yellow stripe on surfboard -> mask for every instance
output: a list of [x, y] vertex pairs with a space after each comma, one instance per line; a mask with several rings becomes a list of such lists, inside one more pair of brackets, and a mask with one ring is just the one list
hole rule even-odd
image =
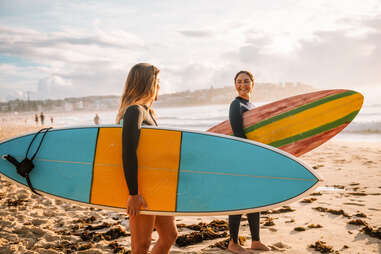
[[[142, 129], [139, 144], [137, 151], [139, 171], [139, 193], [143, 195], [148, 205], [147, 210], [156, 210], [173, 212], [176, 208], [176, 198], [181, 139], [181, 132], [177, 131], [161, 130]], [[122, 165], [122, 148], [121, 144], [122, 136], [122, 128], [100, 128], [97, 142], [96, 155], [93, 172], [93, 181], [90, 202], [93, 204], [115, 207], [126, 207], [128, 196], [128, 190]], [[115, 165], [121, 165], [116, 168]], [[144, 178], [144, 182], [140, 181]]]
[[246, 134], [248, 138], [262, 143], [269, 144], [286, 138], [291, 137], [334, 121], [343, 117], [361, 108], [363, 100], [363, 96], [358, 93], [345, 97], [325, 103], [309, 109], [274, 122], [254, 130]]

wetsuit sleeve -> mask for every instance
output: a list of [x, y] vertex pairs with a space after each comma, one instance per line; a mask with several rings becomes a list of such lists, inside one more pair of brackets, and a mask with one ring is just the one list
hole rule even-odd
[[230, 122], [233, 132], [234, 136], [242, 138], [246, 138], [246, 136], [243, 129], [243, 121], [241, 108], [240, 104], [238, 100], [234, 100], [231, 104], [230, 106], [229, 113], [229, 118]]
[[123, 118], [122, 141], [122, 153], [123, 165], [125, 177], [129, 191], [130, 195], [134, 195], [138, 194], [138, 167], [137, 152], [136, 152], [139, 140], [140, 134], [140, 130], [142, 125], [143, 119], [143, 113], [141, 109], [137, 106], [130, 106], [126, 111]]

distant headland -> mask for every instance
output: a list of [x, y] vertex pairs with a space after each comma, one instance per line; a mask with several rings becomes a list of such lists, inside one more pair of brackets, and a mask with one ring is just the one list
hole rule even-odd
[[[59, 112], [82, 111], [98, 111], [117, 110], [120, 102], [120, 96], [110, 95], [106, 96], [97, 96], [77, 97], [54, 100], [14, 100], [7, 102], [0, 103], [0, 112], [6, 113], [13, 112], [35, 112], [44, 111]], [[211, 88], [191, 91], [190, 90], [168, 94], [162, 94], [157, 102], [155, 102], [155, 107], [168, 107], [191, 106], [217, 104], [229, 104], [236, 96], [236, 92], [234, 86], [227, 86], [220, 88], [214, 88], [212, 85]], [[301, 83], [284, 82], [286, 83], [256, 83], [252, 97], [252, 102], [257, 102], [272, 101], [298, 94], [316, 91], [316, 89], [309, 85]]]

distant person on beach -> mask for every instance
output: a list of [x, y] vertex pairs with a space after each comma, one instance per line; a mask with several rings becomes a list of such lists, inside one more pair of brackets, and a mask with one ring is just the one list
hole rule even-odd
[[52, 124], [54, 123], [54, 119], [52, 115], [50, 118], [51, 125]]
[[[229, 120], [235, 137], [247, 138], [244, 132], [242, 119], [243, 113], [255, 107], [250, 101], [250, 97], [254, 86], [254, 77], [249, 71], [241, 71], [236, 74], [234, 79], [236, 91], [237, 91], [238, 95], [230, 105], [229, 114]], [[241, 218], [242, 215], [230, 215], [229, 217], [230, 239], [228, 248], [231, 252], [240, 254], [253, 253], [238, 244], [238, 235]], [[251, 213], [247, 214], [252, 239], [251, 248], [253, 250], [270, 250], [267, 246], [260, 242], [260, 212], [256, 213]]]
[[138, 160], [136, 150], [138, 146], [140, 130], [143, 125], [150, 125], [157, 126], [156, 117], [151, 107], [153, 103], [158, 98], [159, 84], [158, 74], [160, 70], [151, 64], [141, 63], [133, 66], [128, 75], [123, 93], [119, 110], [116, 119], [116, 123], [120, 124], [123, 119], [122, 138], [122, 152], [123, 166], [128, 189], [130, 194], [127, 203], [127, 210], [130, 220], [131, 246], [133, 254], [143, 254], [148, 252], [151, 242], [151, 237], [154, 227], [157, 231], [159, 237], [150, 254], [159, 254], [168, 253], [177, 238], [177, 231], [174, 216], [165, 216], [143, 215], [138, 212], [143, 207], [147, 207], [143, 196], [139, 193], [138, 182]]
[[94, 120], [94, 124], [97, 125], [101, 124], [100, 123], [100, 118], [98, 114], [96, 114], [93, 120]]
[[41, 125], [44, 125], [44, 121], [45, 117], [42, 111], [40, 114], [40, 119]]
[[38, 114], [35, 114], [35, 121], [36, 125], [38, 125], [39, 119], [39, 118]]

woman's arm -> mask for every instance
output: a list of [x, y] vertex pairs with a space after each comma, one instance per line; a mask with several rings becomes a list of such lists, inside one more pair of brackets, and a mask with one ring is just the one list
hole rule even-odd
[[234, 100], [231, 104], [230, 106], [229, 113], [229, 118], [230, 122], [233, 132], [234, 136], [242, 138], [247, 138], [244, 132], [243, 127], [243, 123], [242, 112], [240, 104], [238, 100]]
[[123, 165], [125, 177], [129, 191], [130, 195], [138, 195], [138, 163], [136, 150], [138, 145], [140, 134], [140, 130], [142, 125], [143, 119], [143, 111], [136, 105], [128, 107], [126, 111], [123, 118], [122, 141], [122, 153]]

